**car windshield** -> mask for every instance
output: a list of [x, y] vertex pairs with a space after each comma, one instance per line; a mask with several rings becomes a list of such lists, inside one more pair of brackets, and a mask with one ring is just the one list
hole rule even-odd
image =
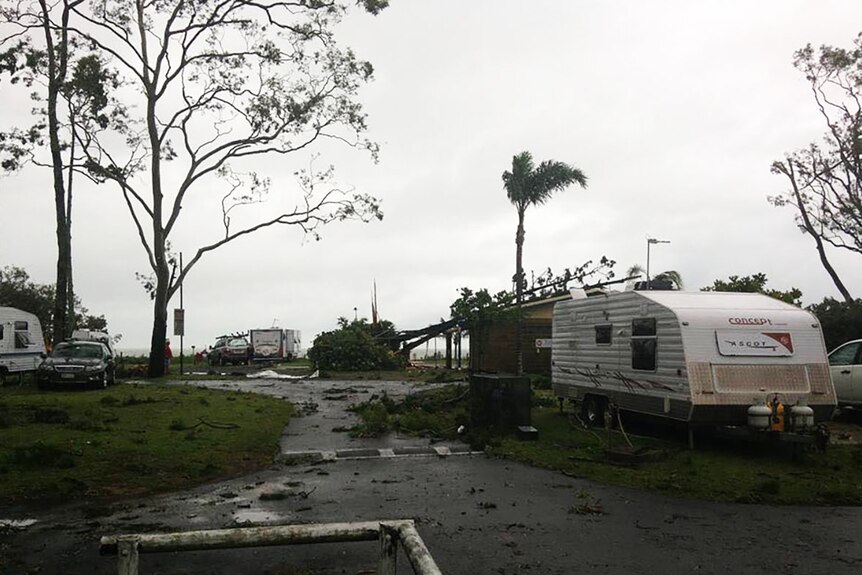
[[102, 357], [102, 351], [99, 345], [73, 344], [58, 344], [52, 353], [52, 357], [59, 358], [94, 359], [98, 359]]

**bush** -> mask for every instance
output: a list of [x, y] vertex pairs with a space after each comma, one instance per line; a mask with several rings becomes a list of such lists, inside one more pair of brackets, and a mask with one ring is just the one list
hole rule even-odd
[[832, 298], [826, 298], [819, 304], [814, 304], [807, 307], [808, 310], [815, 314], [820, 322], [822, 329], [826, 346], [829, 352], [847, 341], [862, 338], [862, 299], [857, 299], [852, 302], [838, 301]]
[[308, 357], [316, 369], [339, 371], [367, 371], [393, 369], [398, 369], [404, 365], [401, 357], [376, 341], [369, 332], [368, 325], [361, 321], [355, 321], [351, 323], [342, 322], [339, 329], [318, 335], [308, 353]]

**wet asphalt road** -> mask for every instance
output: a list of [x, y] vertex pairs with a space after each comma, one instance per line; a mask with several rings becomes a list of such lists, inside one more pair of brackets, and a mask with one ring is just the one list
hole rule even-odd
[[[97, 555], [100, 535], [148, 531], [168, 531], [282, 523], [310, 523], [412, 518], [444, 574], [584, 573], [631, 574], [643, 573], [836, 574], [862, 573], [862, 508], [798, 508], [719, 504], [674, 499], [655, 494], [597, 485], [584, 480], [475, 455], [341, 459], [324, 463], [287, 466], [276, 464], [261, 473], [187, 492], [114, 504], [108, 511], [81, 504], [45, 512], [25, 513], [18, 509], [16, 518], [32, 517], [39, 521], [30, 528], [0, 536], [0, 573], [116, 574], [116, 558]], [[360, 573], [374, 571], [377, 543], [353, 543], [141, 556], [141, 574], [235, 574]], [[318, 405], [305, 416], [291, 421], [282, 440], [282, 451], [333, 450], [414, 445], [415, 439], [395, 437], [366, 443], [330, 429], [351, 424], [345, 406], [391, 387], [390, 395], [409, 392], [401, 383], [319, 381], [300, 383], [258, 381], [237, 383], [215, 382], [205, 385], [237, 385]], [[411, 572], [402, 554], [398, 573]]]

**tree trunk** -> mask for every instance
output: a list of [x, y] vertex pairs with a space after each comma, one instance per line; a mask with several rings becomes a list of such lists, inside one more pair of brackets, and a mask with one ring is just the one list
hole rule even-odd
[[68, 23], [68, 6], [64, 7], [59, 50], [55, 44], [51, 26], [50, 11], [46, 0], [40, 0], [43, 27], [48, 65], [48, 79], [47, 102], [49, 144], [52, 160], [53, 184], [55, 200], [56, 234], [58, 250], [54, 307], [52, 343], [56, 344], [63, 341], [70, 334], [67, 316], [68, 303], [70, 295], [68, 289], [71, 270], [71, 251], [70, 232], [66, 209], [62, 151], [59, 135], [59, 126], [57, 104], [62, 85], [65, 80], [68, 51], [67, 29]]
[[157, 280], [156, 293], [153, 303], [154, 307], [152, 332], [151, 337], [150, 360], [148, 373], [150, 377], [162, 377], [165, 373], [165, 345], [167, 337], [167, 328], [168, 314], [167, 307], [168, 303], [167, 292], [167, 281], [162, 281], [160, 275]]
[[54, 209], [57, 222], [57, 281], [54, 291], [54, 321], [52, 343], [55, 345], [66, 338], [66, 306], [68, 290], [67, 268], [70, 257], [70, 248], [66, 240], [68, 236], [66, 217], [66, 192], [63, 182], [63, 155], [60, 147], [59, 124], [57, 117], [57, 101], [65, 72], [65, 46], [61, 46], [60, 56], [61, 60], [57, 61], [58, 54], [55, 50], [54, 37], [51, 32], [50, 11], [45, 0], [40, 0], [43, 30], [45, 37], [45, 50], [48, 60], [48, 138], [51, 151], [51, 158], [54, 180]]
[[72, 210], [73, 178], [74, 172], [72, 164], [75, 156], [75, 149], [76, 135], [75, 126], [76, 118], [72, 114], [71, 127], [71, 132], [69, 156], [70, 160], [66, 183], [66, 210], [65, 217], [66, 221], [65, 238], [67, 260], [66, 261], [66, 269], [67, 291], [66, 297], [67, 303], [67, 314], [66, 318], [67, 332], [70, 336], [72, 332], [78, 325], [75, 313], [75, 302], [73, 272], [71, 235], [72, 221]]
[[853, 298], [829, 261], [825, 251], [825, 247], [821, 238], [814, 227], [809, 217], [795, 177], [795, 172], [793, 168], [792, 160], [788, 159], [786, 164], [786, 169], [782, 170], [791, 182], [796, 205], [803, 223], [803, 229], [814, 239], [821, 263], [846, 302], [854, 302]]
[[157, 93], [155, 84], [157, 80], [151, 76], [152, 71], [149, 65], [148, 36], [145, 24], [144, 4], [142, 0], [136, 0], [137, 20], [141, 42], [140, 50], [143, 66], [141, 72], [146, 95], [146, 120], [148, 137], [151, 149], [151, 159], [150, 172], [153, 202], [152, 209], [152, 226], [153, 234], [152, 247], [156, 281], [154, 300], [154, 315], [151, 342], [149, 373], [150, 377], [159, 377], [165, 375], [165, 348], [167, 329], [167, 307], [170, 297], [170, 279], [167, 257], [167, 235], [163, 224], [164, 212], [164, 199], [162, 190], [160, 169], [161, 161], [161, 149], [156, 112]]
[[518, 226], [516, 236], [516, 272], [515, 276], [516, 286], [515, 290], [516, 296], [516, 305], [517, 309], [515, 345], [516, 363], [516, 375], [523, 375], [523, 352], [522, 345], [523, 323], [522, 319], [523, 283], [524, 276], [522, 264], [522, 259], [523, 245], [525, 233], [524, 228], [524, 210], [518, 210]]

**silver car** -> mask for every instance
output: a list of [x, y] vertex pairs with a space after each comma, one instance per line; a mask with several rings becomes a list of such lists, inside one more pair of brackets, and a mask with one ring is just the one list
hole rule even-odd
[[834, 386], [839, 406], [862, 406], [862, 339], [848, 342], [833, 350], [828, 356], [831, 376]]

